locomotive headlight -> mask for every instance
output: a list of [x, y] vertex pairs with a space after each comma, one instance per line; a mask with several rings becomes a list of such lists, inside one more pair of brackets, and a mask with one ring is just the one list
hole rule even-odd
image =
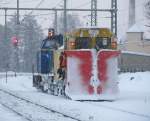
[[108, 39], [104, 38], [102, 44], [103, 42], [103, 46], [107, 46], [107, 40]]
[[75, 49], [75, 43], [76, 42], [72, 41], [69, 43], [70, 49]]
[[71, 47], [72, 46], [75, 46], [75, 42], [70, 42]]
[[111, 48], [113, 49], [117, 49], [117, 38], [113, 37], [111, 43]]
[[115, 41], [114, 40], [111, 44], [112, 49], [116, 49], [117, 47], [117, 42]]

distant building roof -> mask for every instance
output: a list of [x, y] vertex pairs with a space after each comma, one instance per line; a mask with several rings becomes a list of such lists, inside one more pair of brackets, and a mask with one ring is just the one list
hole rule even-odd
[[136, 32], [145, 32], [145, 29], [143, 24], [137, 23], [133, 25], [133, 26], [129, 28], [127, 32], [129, 33]]

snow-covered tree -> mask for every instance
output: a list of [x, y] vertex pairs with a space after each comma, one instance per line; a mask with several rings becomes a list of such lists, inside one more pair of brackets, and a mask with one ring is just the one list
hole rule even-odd
[[5, 27], [2, 25], [0, 25], [0, 51], [1, 49], [0, 54], [0, 71], [6, 71], [6, 68], [8, 68], [10, 59], [9, 56], [11, 51], [10, 46], [10, 40], [9, 42], [11, 34], [11, 30], [9, 26], [7, 26], [7, 36], [5, 32]]
[[[16, 70], [18, 71], [22, 71], [31, 72], [32, 70], [32, 64], [35, 64], [36, 66], [36, 53], [39, 48], [39, 46], [43, 37], [42, 29], [41, 28], [38, 24], [36, 19], [31, 15], [26, 15], [23, 20], [23, 22], [22, 20], [18, 26], [16, 23], [16, 15], [12, 17], [8, 23], [8, 25], [10, 29], [9, 31], [12, 31], [9, 33], [11, 33], [8, 39], [10, 44], [9, 43], [10, 48], [9, 49], [11, 50], [9, 54], [10, 58], [9, 65], [10, 65], [10, 69], [14, 71]], [[17, 47], [13, 45], [10, 41], [11, 41], [11, 37], [12, 37], [16, 35], [19, 41], [19, 42]]]
[[24, 21], [22, 23], [22, 41], [24, 44], [24, 65], [25, 65], [24, 67], [25, 71], [31, 71], [32, 68], [31, 68], [33, 64], [36, 65], [36, 58], [37, 60], [36, 54], [40, 46], [42, 38], [43, 38], [43, 34], [41, 28], [38, 24], [36, 20], [33, 16], [28, 16], [30, 15], [26, 16], [25, 15]]

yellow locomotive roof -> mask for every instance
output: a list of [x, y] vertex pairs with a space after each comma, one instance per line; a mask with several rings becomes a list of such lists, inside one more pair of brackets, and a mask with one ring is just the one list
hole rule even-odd
[[67, 35], [74, 37], [111, 37], [113, 34], [110, 30], [109, 28], [105, 28], [91, 27], [84, 27], [82, 28], [78, 28], [74, 30], [73, 31], [66, 34]]

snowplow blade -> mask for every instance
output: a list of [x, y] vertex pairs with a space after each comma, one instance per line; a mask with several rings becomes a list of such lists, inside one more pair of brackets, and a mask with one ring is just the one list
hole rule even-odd
[[117, 66], [118, 66], [117, 62], [117, 58], [120, 52], [115, 50], [99, 50], [101, 51], [97, 52], [94, 50], [73, 50], [69, 51], [65, 51], [67, 59], [66, 79], [66, 85], [65, 92], [68, 97], [73, 100], [115, 100], [118, 92], [117, 79], [118, 72]]

